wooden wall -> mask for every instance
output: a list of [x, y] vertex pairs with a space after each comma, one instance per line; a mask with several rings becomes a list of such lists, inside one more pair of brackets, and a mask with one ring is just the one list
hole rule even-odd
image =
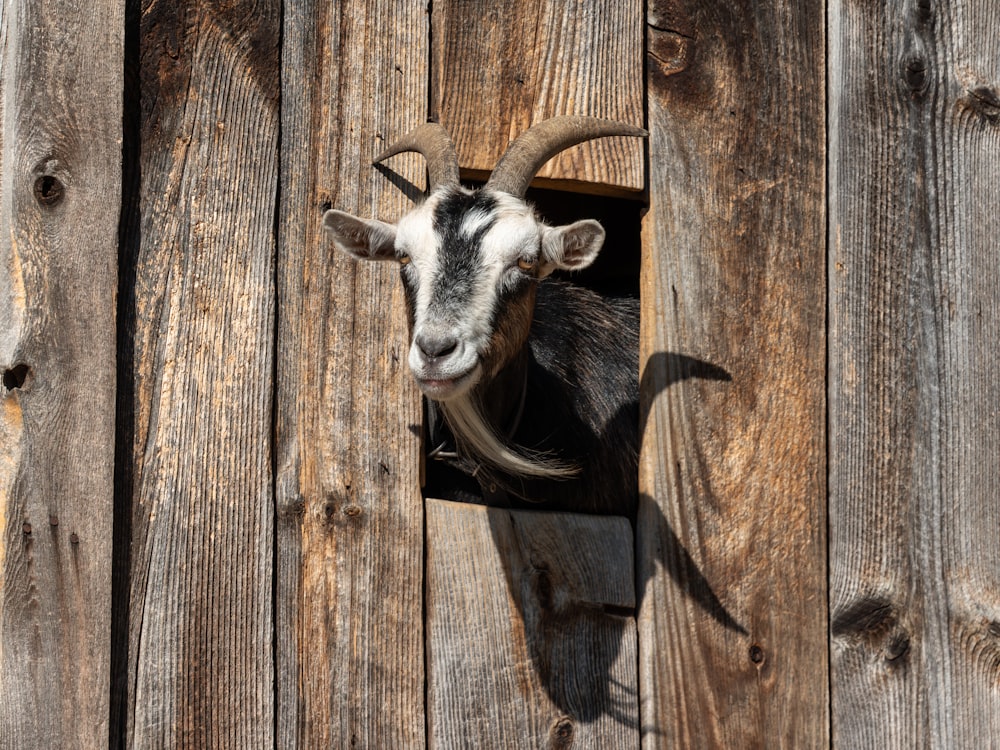
[[[421, 411], [419, 399], [406, 369], [406, 327], [401, 286], [392, 265], [347, 263], [320, 231], [320, 217], [329, 206], [395, 221], [409, 205], [406, 194], [369, 165], [388, 140], [425, 121], [428, 33], [425, 4], [408, 0], [378, 3], [348, 2], [302, 2], [286, 14], [282, 58], [282, 163], [279, 216], [278, 343], [276, 414], [277, 557], [276, 588], [277, 747], [420, 747], [424, 741], [423, 572], [423, 511], [419, 488]], [[423, 186], [423, 164], [413, 155], [392, 162], [401, 178]]]
[[947, 4], [889, 2], [878, 6], [833, 5], [830, 14], [830, 217], [828, 243], [829, 357], [831, 690], [834, 744], [843, 747], [990, 747], [1000, 736], [1000, 464], [998, 349], [992, 341], [1000, 323], [1000, 215], [1000, 183], [995, 176], [1000, 143], [1000, 19], [994, 2], [980, 1]]
[[640, 479], [640, 516], [637, 524], [639, 579], [645, 587], [639, 613], [641, 692], [645, 747], [818, 747], [828, 734], [825, 531], [824, 328], [824, 41], [821, 5], [778, 0], [761, 3], [682, 1], [650, 3], [648, 86], [650, 210], [644, 220], [642, 367], [644, 429]]
[[118, 280], [116, 257], [122, 183], [121, 162], [123, 11], [120, 3], [98, 0], [85, 5], [63, 0], [31, 0], [0, 3], [0, 331], [0, 742], [3, 748], [98, 747], [108, 744], [112, 598], [112, 548], [116, 378], [115, 297]]
[[[855, 2], [657, 0], [545, 2], [524, 11], [504, 3], [145, 0], [0, 1], [0, 711], [0, 748], [249, 747], [989, 747], [1000, 734], [1000, 548], [998, 385], [1000, 77], [1000, 21], [990, 0]], [[328, 206], [395, 221], [424, 186], [422, 160], [411, 154], [372, 170], [371, 156], [431, 114], [454, 131], [465, 177], [481, 177], [509, 139], [533, 122], [558, 113], [596, 114], [647, 125], [648, 143], [611, 138], [569, 151], [542, 171], [544, 184], [649, 204], [642, 222], [642, 452], [639, 520], [511, 513], [421, 498], [421, 403], [405, 367], [406, 328], [395, 270], [340, 258], [318, 229]]]

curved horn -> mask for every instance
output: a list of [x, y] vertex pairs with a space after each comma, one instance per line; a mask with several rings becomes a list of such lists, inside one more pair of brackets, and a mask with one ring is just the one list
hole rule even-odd
[[459, 185], [459, 168], [456, 150], [448, 133], [439, 123], [430, 122], [420, 125], [374, 159], [374, 163], [378, 163], [396, 154], [413, 151], [422, 154], [426, 160], [429, 177], [429, 192], [442, 185]]
[[491, 174], [486, 187], [523, 198], [530, 183], [538, 170], [551, 158], [567, 148], [592, 139], [614, 135], [644, 137], [648, 135], [646, 130], [621, 122], [591, 117], [569, 116], [558, 116], [534, 125], [515, 139], [508, 147]]

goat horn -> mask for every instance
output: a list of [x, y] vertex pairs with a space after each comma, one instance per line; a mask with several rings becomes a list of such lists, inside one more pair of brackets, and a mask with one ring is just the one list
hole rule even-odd
[[417, 152], [423, 155], [426, 161], [429, 175], [429, 192], [442, 185], [459, 185], [459, 168], [457, 154], [453, 143], [445, 128], [438, 123], [429, 122], [417, 127], [385, 151], [375, 158], [374, 163], [379, 163], [394, 155], [405, 152]]
[[592, 139], [614, 135], [644, 137], [648, 135], [646, 130], [621, 122], [591, 117], [569, 116], [558, 116], [533, 125], [510, 144], [492, 172], [486, 187], [523, 198], [531, 181], [539, 169], [551, 158], [567, 148]]

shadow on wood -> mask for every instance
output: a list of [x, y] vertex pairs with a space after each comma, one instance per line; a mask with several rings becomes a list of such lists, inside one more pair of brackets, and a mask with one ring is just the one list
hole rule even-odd
[[373, 167], [381, 174], [392, 184], [402, 192], [411, 203], [416, 204], [423, 202], [425, 195], [424, 190], [414, 184], [399, 173], [380, 163], [373, 163]]
[[[639, 501], [646, 518], [655, 515], [659, 528], [654, 531], [664, 540], [660, 555], [652, 562], [659, 563], [678, 587], [702, 609], [721, 625], [741, 635], [748, 635], [747, 630], [730, 615], [695, 562], [657, 506], [653, 498], [641, 493]], [[653, 566], [648, 564], [638, 572], [636, 596], [637, 602], [641, 603], [645, 589], [653, 573]]]
[[635, 597], [631, 530], [622, 517], [597, 518], [578, 515], [555, 515], [490, 508], [488, 514], [491, 535], [502, 560], [509, 593], [523, 623], [526, 643], [536, 673], [550, 699], [566, 715], [588, 724], [606, 715], [628, 728], [637, 727], [637, 691], [634, 682], [621, 683], [614, 670], [622, 650], [634, 650], [634, 643], [625, 643], [625, 638], [634, 636]]
[[[641, 604], [646, 586], [653, 574], [653, 563], [659, 563], [679, 588], [716, 621], [728, 629], [746, 636], [747, 631], [730, 615], [652, 497], [640, 493], [639, 501], [644, 518], [654, 518], [658, 528], [644, 530], [663, 540], [657, 557], [639, 568], [637, 580], [637, 602]], [[640, 436], [644, 436], [652, 405], [659, 393], [672, 385], [693, 378], [729, 382], [733, 379], [726, 370], [714, 364], [685, 355], [671, 352], [655, 352], [646, 362], [640, 380]], [[656, 384], [663, 384], [657, 392], [652, 392]]]
[[[663, 541], [654, 560], [644, 561], [635, 574], [632, 524], [622, 516], [511, 509], [427, 499], [427, 559], [428, 705], [431, 747], [458, 736], [488, 747], [520, 742], [526, 746], [622, 746], [638, 744], [641, 734], [660, 733], [658, 726], [640, 727], [636, 667], [637, 662], [636, 593], [641, 596], [658, 563], [682, 591], [723, 626], [742, 635], [747, 631], [732, 617], [651, 498], [640, 497], [644, 519], [656, 518], [657, 529], [650, 529]], [[691, 377], [730, 381], [730, 374], [717, 366], [683, 355], [662, 352], [649, 359], [641, 379], [645, 390], [653, 382], [671, 384]]]
[[639, 744], [636, 637], [632, 533], [628, 521], [622, 517], [512, 510], [428, 499], [427, 504], [427, 652], [429, 738], [431, 747], [452, 747], [459, 736], [467, 747], [625, 747]]

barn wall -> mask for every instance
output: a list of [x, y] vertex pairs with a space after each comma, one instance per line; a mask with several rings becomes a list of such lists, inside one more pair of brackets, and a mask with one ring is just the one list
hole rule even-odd
[[[1000, 732], [1000, 580], [996, 346], [1000, 304], [997, 246], [1000, 21], [990, 0], [891, 3], [667, 0], [524, 4], [401, 0], [386, 3], [4, 0], [0, 5], [0, 435], [0, 747], [449, 747], [473, 742], [482, 747], [987, 747]], [[649, 142], [612, 138], [566, 152], [542, 172], [547, 185], [649, 203], [642, 225], [642, 438], [640, 514], [633, 539], [622, 519], [524, 515], [422, 500], [420, 400], [405, 368], [406, 327], [394, 269], [339, 258], [318, 228], [328, 206], [395, 221], [425, 186], [419, 156], [398, 156], [376, 171], [369, 160], [389, 142], [433, 114], [455, 131], [465, 176], [481, 177], [509, 138], [535, 120], [560, 113], [605, 115], [648, 125]]]
[[115, 681], [116, 724], [111, 731], [115, 746], [202, 747], [260, 747], [274, 744], [273, 504], [272, 429], [275, 316], [275, 217], [278, 182], [280, 2], [211, 4], [191, 1], [129, 6], [128, 184], [131, 192], [122, 221], [119, 379], [127, 397], [120, 400], [119, 461], [129, 468], [119, 474], [117, 563], [127, 569], [127, 582], [116, 591], [117, 621], [114, 648], [128, 659]]
[[[431, 115], [452, 133], [465, 179], [485, 179], [509, 142], [532, 124], [558, 115], [575, 114], [602, 117], [642, 126], [644, 110], [642, 0], [548, 0], [517, 5], [505, 0], [478, 0], [475, 4], [458, 0], [440, 0], [432, 5]], [[574, 190], [630, 195], [645, 188], [644, 145], [636, 139], [601, 139], [574, 146], [551, 160], [539, 172], [535, 184]]]

